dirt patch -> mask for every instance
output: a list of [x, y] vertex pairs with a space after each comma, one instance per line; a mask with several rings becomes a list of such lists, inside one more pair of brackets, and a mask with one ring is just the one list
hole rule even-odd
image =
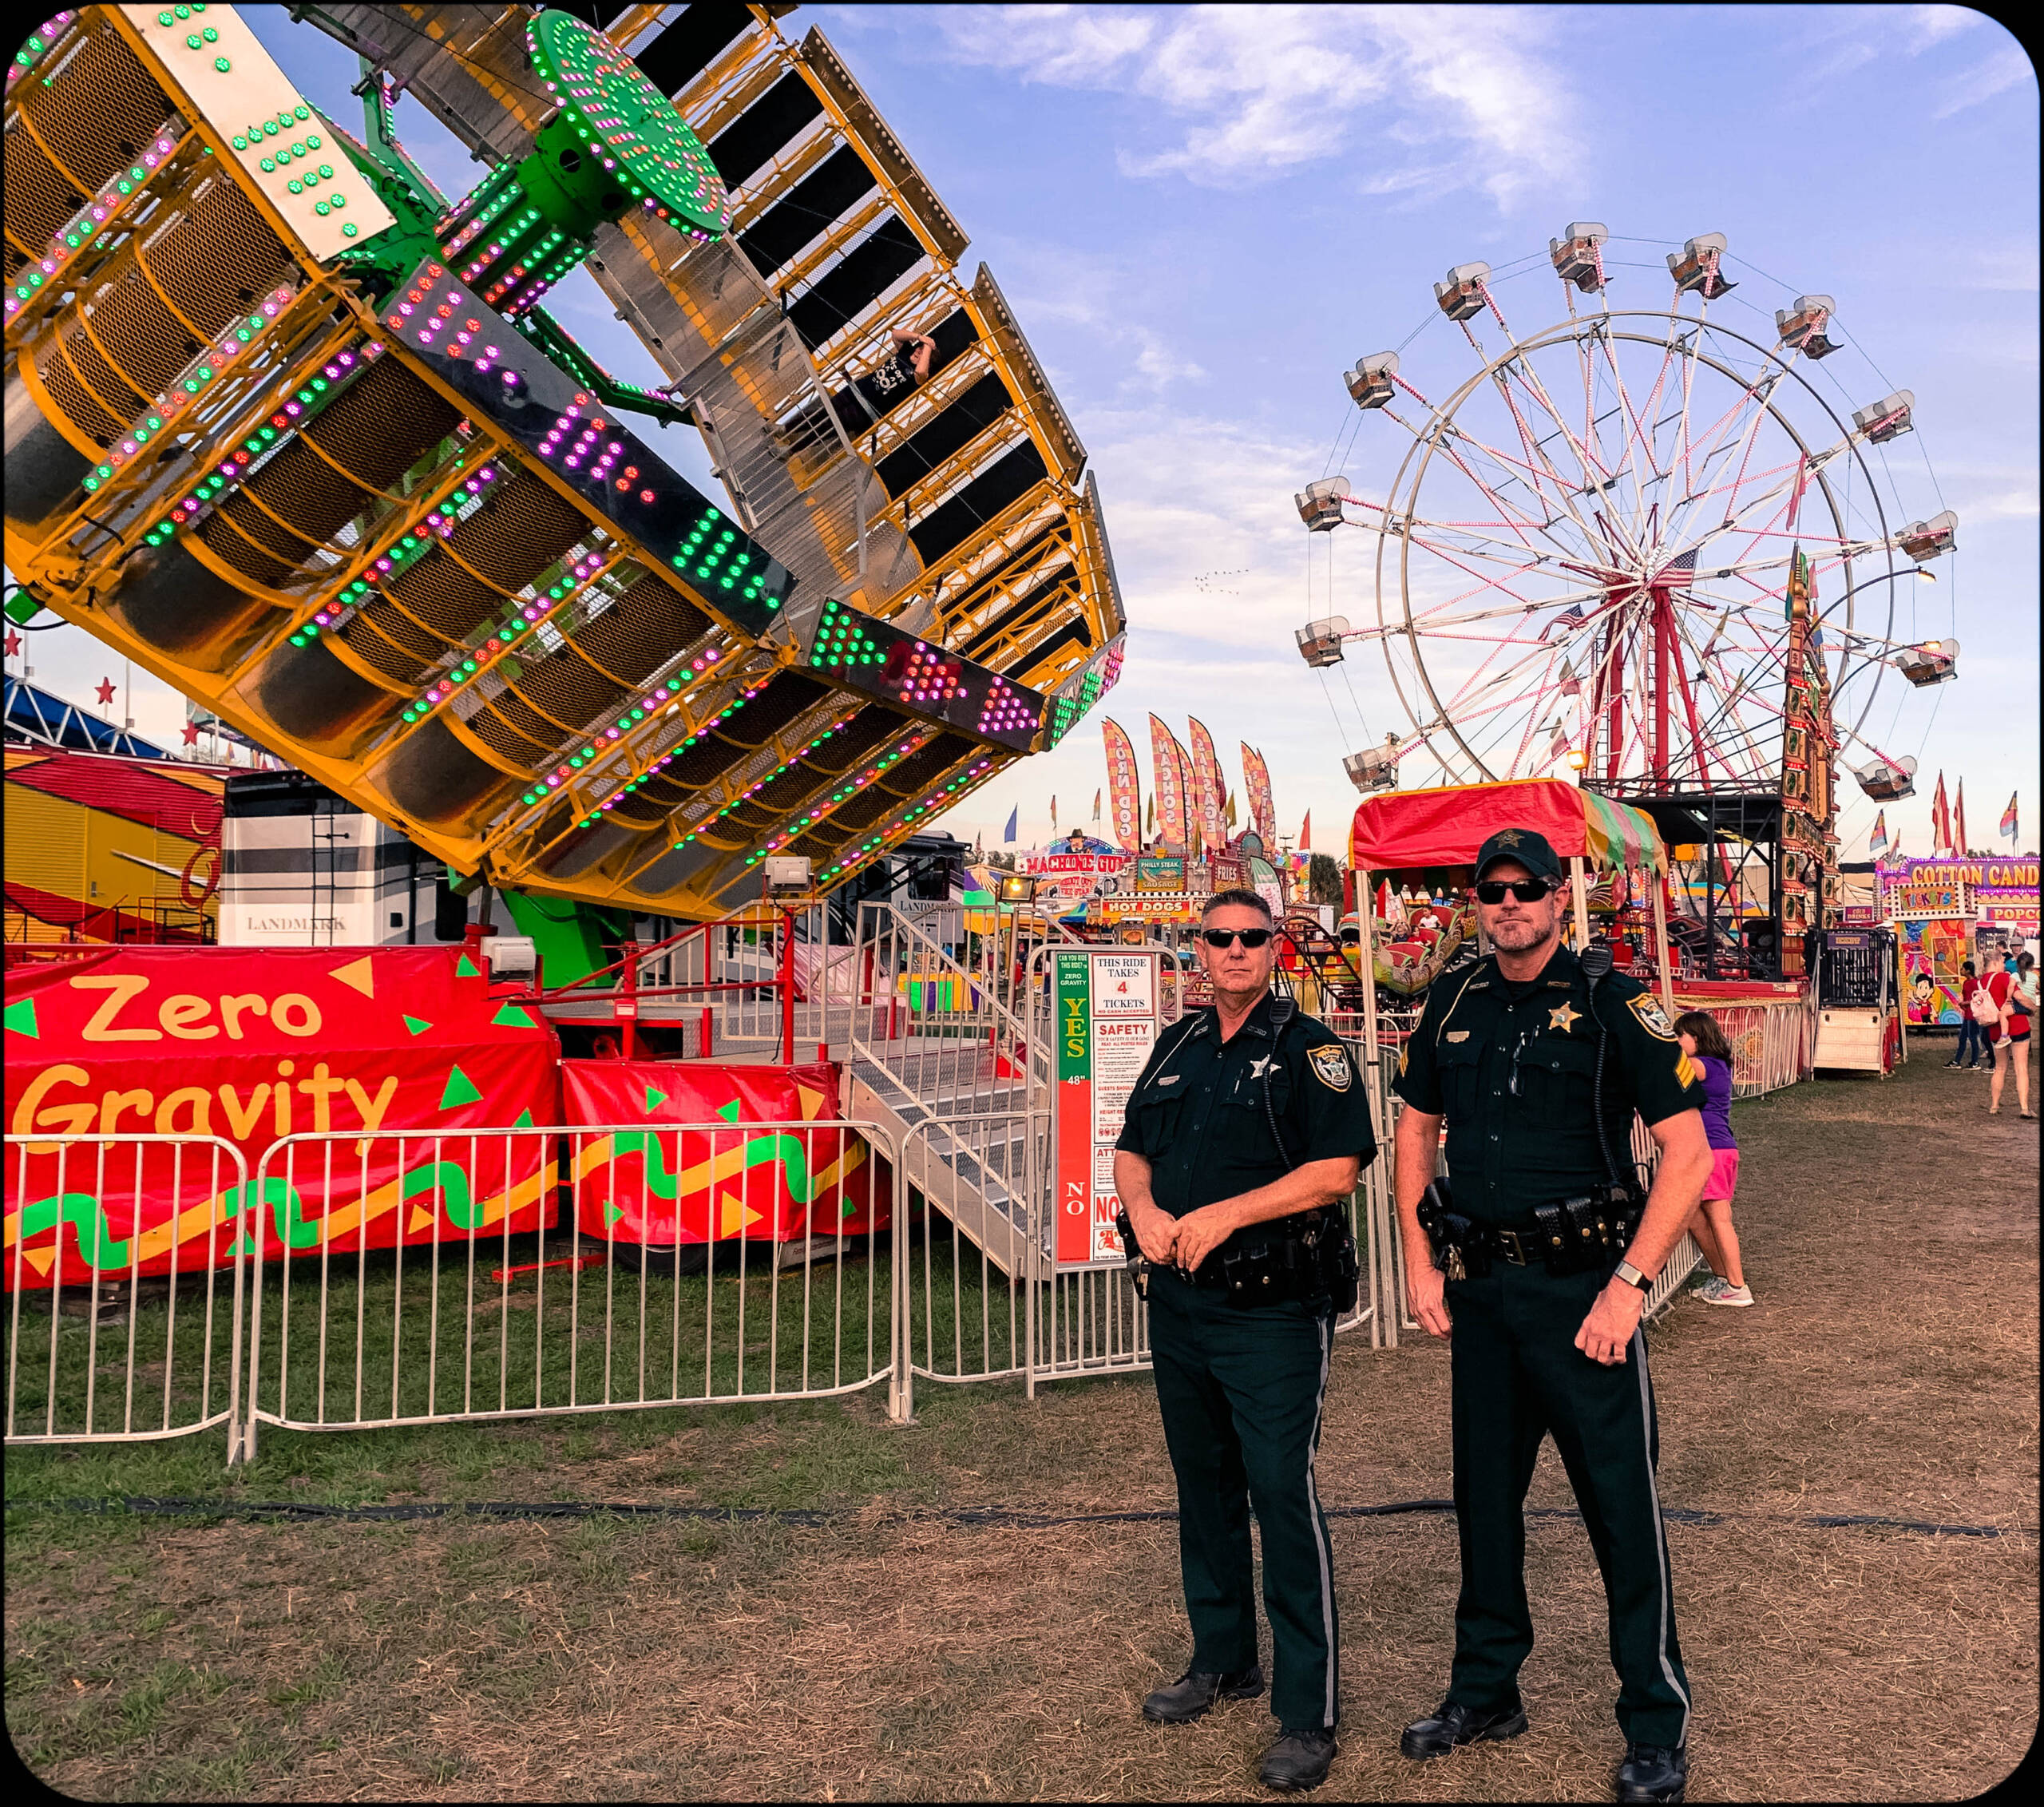
[[[569, 1524], [186, 1524], [17, 1515], [8, 1532], [8, 1714], [17, 1749], [55, 1787], [84, 1798], [1230, 1798], [1256, 1794], [1253, 1765], [1272, 1728], [1261, 1702], [1168, 1734], [1139, 1723], [1141, 1694], [1180, 1669], [1187, 1642], [1171, 1523], [1024, 1528], [908, 1522], [884, 1512], [917, 1503], [1087, 1512], [1169, 1506], [1172, 1485], [1147, 1382], [1053, 1386], [1032, 1405], [1012, 1388], [923, 1390], [915, 1427], [885, 1429], [874, 1404], [475, 1433], [493, 1496], [527, 1496], [866, 1506], [869, 1516], [818, 1527], [596, 1520]], [[1697, 1696], [1692, 1789], [1697, 1799], [1961, 1799], [2008, 1774], [2037, 1730], [2038, 1385], [2036, 1126], [1986, 1116], [1983, 1084], [1921, 1060], [1893, 1083], [1832, 1082], [1740, 1107], [1742, 1239], [1758, 1306], [1740, 1313], [1683, 1301], [1652, 1337], [1667, 1504], [1725, 1519], [1670, 1525], [1682, 1643]], [[1335, 1520], [1345, 1714], [1333, 1799], [1602, 1799], [1618, 1750], [1600, 1584], [1579, 1523], [1535, 1516], [1527, 1558], [1539, 1639], [1523, 1678], [1534, 1725], [1527, 1738], [1421, 1767], [1397, 1757], [1397, 1728], [1438, 1699], [1448, 1670], [1456, 1568], [1452, 1520], [1421, 1514]], [[1441, 1496], [1448, 1490], [1445, 1352], [1423, 1337], [1390, 1352], [1341, 1345], [1320, 1475], [1330, 1506]], [[455, 1465], [417, 1455], [355, 1494], [443, 1497]], [[1998, 1538], [1809, 1526], [1820, 1512], [2002, 1528]], [[1536, 1505], [1571, 1504], [1551, 1454], [1535, 1476]]]

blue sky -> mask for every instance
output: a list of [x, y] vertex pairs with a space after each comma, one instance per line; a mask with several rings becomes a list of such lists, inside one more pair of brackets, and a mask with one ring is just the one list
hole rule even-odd
[[[1284, 830], [1311, 808], [1316, 847], [1336, 850], [1356, 800], [1340, 757], [1402, 722], [1377, 653], [1361, 648], [1325, 680], [1298, 660], [1291, 633], [1308, 615], [1306, 544], [1290, 497], [1357, 426], [1339, 466], [1366, 495], [1384, 454], [1341, 386], [1343, 368], [1433, 320], [1405, 351], [1405, 373], [1432, 394], [1473, 372], [1468, 347], [1433, 312], [1430, 286], [1453, 264], [1535, 253], [1570, 220], [1603, 220], [1642, 263], [1700, 232], [1725, 232], [1738, 295], [1720, 305], [1753, 333], [1799, 291], [1830, 292], [1850, 343], [1822, 370], [1856, 406], [1901, 386], [1915, 390], [1918, 432], [1888, 448], [1892, 485], [1911, 517], [1955, 509], [1961, 545], [1915, 593], [1914, 632], [1961, 639], [1959, 681], [1927, 691], [1884, 680], [1882, 744], [1921, 759], [1921, 795], [1887, 811], [1906, 851], [1926, 852], [1931, 781], [1966, 779], [1972, 841], [1986, 846], [2011, 790], [2022, 791], [2025, 846], [2038, 845], [2038, 85], [2026, 55], [1998, 23], [1964, 8], [939, 8], [815, 6], [782, 21], [794, 34], [818, 24], [835, 43], [1001, 282], [1094, 459], [1131, 623], [1123, 681], [1103, 705], [1147, 747], [1147, 712], [1206, 722], [1232, 774], [1242, 738], [1269, 755]], [[992, 842], [1019, 805], [1024, 843], [1089, 812], [1104, 773], [1095, 718], [1054, 753], [1021, 763], [960, 809], [949, 826]], [[343, 109], [353, 61], [279, 9], [262, 8], [257, 26], [316, 101]], [[644, 367], [587, 279], [562, 294], [561, 311], [622, 374]], [[83, 698], [110, 660], [70, 629], [36, 646], [38, 676]], [[408, 105], [399, 129], [438, 180], [465, 188], [477, 172]], [[1337, 533], [1333, 606], [1360, 621], [1374, 616], [1357, 533]], [[1537, 274], [1499, 291], [1520, 331], [1562, 315], [1561, 285]], [[1662, 305], [1666, 275], [1614, 261], [1614, 305]], [[1848, 783], [1841, 826], [1848, 858], [1862, 857], [1874, 810]], [[176, 705], [138, 679], [135, 714], [166, 731]], [[678, 430], [664, 438], [684, 470], [703, 463]], [[1328, 612], [1319, 573], [1311, 613]]]

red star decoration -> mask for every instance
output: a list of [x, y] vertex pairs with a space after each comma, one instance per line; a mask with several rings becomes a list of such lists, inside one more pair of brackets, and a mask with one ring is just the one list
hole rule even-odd
[[183, 730], [184, 745], [190, 746], [196, 745], [200, 737], [200, 726], [196, 723], [187, 723]]
[[95, 688], [99, 702], [104, 706], [111, 704], [117, 688], [110, 679], [103, 679]]
[[19, 655], [22, 644], [22, 637], [18, 632], [10, 629], [6, 636], [5, 647], [6, 656], [11, 657]]

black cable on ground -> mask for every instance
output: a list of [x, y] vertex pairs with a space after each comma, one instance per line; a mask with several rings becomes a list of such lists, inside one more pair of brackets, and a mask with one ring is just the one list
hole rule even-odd
[[[82, 1515], [132, 1514], [248, 1520], [387, 1522], [465, 1517], [507, 1520], [573, 1519], [607, 1516], [644, 1520], [679, 1519], [735, 1523], [769, 1523], [813, 1528], [858, 1520], [862, 1515], [849, 1508], [770, 1508], [572, 1501], [425, 1502], [358, 1505], [133, 1496], [102, 1499], [8, 1500], [6, 1511]], [[1663, 1507], [1663, 1520], [1681, 1524], [1712, 1528], [1732, 1520], [1749, 1520], [1808, 1529], [1879, 1528], [1925, 1536], [1992, 1538], [2036, 1535], [2035, 1527], [1962, 1524], [1859, 1514], [1780, 1515]], [[1046, 1528], [1075, 1525], [1174, 1522], [1175, 1511], [1148, 1510], [1060, 1515], [987, 1507], [889, 1511], [863, 1522], [883, 1524], [906, 1523]], [[1377, 1504], [1327, 1507], [1330, 1520], [1453, 1512], [1452, 1500], [1420, 1499]], [[1527, 1517], [1579, 1521], [1576, 1508], [1529, 1507]]]

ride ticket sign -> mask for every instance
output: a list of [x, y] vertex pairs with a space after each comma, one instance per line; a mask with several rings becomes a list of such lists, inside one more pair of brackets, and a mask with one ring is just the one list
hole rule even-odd
[[1159, 1024], [1159, 969], [1156, 953], [1082, 949], [1054, 955], [1056, 1024], [1056, 1202], [1052, 1254], [1057, 1269], [1118, 1265], [1125, 1258], [1115, 1223], [1119, 1206], [1113, 1183], [1113, 1147], [1121, 1132], [1127, 1102], [1155, 1044]]

